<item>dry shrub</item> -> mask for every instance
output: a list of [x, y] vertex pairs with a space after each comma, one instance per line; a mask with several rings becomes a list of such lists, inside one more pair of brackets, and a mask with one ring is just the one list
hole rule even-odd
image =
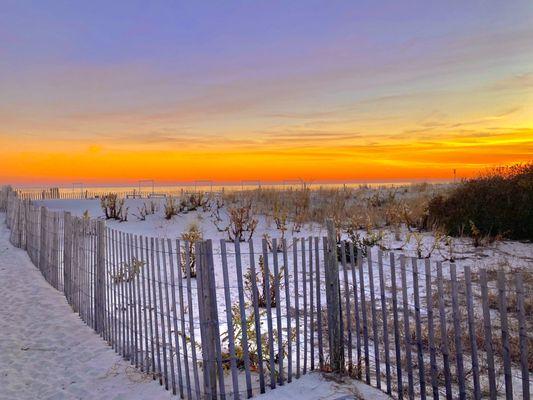
[[340, 230], [345, 225], [352, 219], [359, 219], [362, 227], [368, 230], [390, 226], [394, 226], [399, 231], [400, 224], [404, 224], [411, 230], [419, 230], [427, 226], [427, 205], [432, 197], [447, 190], [447, 185], [419, 185], [414, 188], [407, 186], [400, 188], [385, 187], [375, 189], [362, 186], [355, 188], [345, 187], [341, 188], [321, 187], [312, 190], [308, 188], [296, 189], [261, 189], [238, 192], [224, 193], [222, 199], [225, 204], [245, 204], [253, 201], [255, 212], [270, 217], [275, 220], [281, 209], [286, 216], [286, 224], [293, 233], [299, 232], [304, 224], [311, 224], [315, 223], [323, 225], [328, 218], [332, 218]]
[[118, 269], [114, 275], [112, 275], [113, 282], [116, 284], [124, 282], [129, 282], [134, 280], [140, 273], [141, 269], [145, 266], [145, 262], [134, 257], [128, 262], [123, 262], [118, 268]]
[[100, 200], [100, 204], [103, 211], [106, 219], [113, 219], [118, 220], [122, 222], [127, 221], [128, 208], [125, 205], [125, 199], [119, 199], [117, 193], [111, 193], [102, 196]]
[[237, 240], [240, 241], [250, 240], [252, 238], [258, 223], [258, 220], [254, 217], [251, 203], [240, 206], [233, 206], [228, 208], [229, 220], [229, 224], [226, 229], [228, 235], [228, 239], [233, 242]]
[[182, 241], [181, 257], [180, 262], [183, 273], [184, 273], [186, 277], [189, 270], [190, 277], [197, 277], [196, 264], [196, 258], [195, 243], [199, 241], [203, 240], [203, 236], [197, 224], [192, 223], [189, 226], [187, 231], [182, 233], [181, 237]]
[[[258, 292], [258, 307], [266, 307], [269, 301], [271, 307], [275, 307], [276, 305], [275, 287], [274, 283], [277, 279], [281, 291], [284, 287], [283, 276], [286, 267], [281, 267], [277, 276], [273, 273], [269, 271], [269, 281], [270, 285], [269, 290], [267, 290], [266, 279], [266, 269], [262, 254], [259, 258], [258, 266], [259, 270], [256, 274], [255, 278]], [[245, 275], [245, 288], [250, 298], [253, 296], [253, 287], [252, 282], [253, 276], [250, 268]]]
[[142, 206], [138, 208], [138, 213], [136, 214], [131, 213], [141, 221], [145, 221], [147, 216], [150, 215], [154, 215], [158, 209], [158, 205], [154, 201], [150, 201], [149, 203], [144, 202]]
[[166, 203], [165, 201], [164, 209], [165, 219], [169, 220], [174, 216], [179, 214], [179, 210], [176, 199], [174, 197], [170, 196], [166, 198]]
[[211, 198], [203, 192], [196, 193], [192, 193], [182, 198], [180, 202], [179, 211], [185, 213], [198, 210], [199, 208], [203, 211], [208, 211], [210, 207], [210, 202]]
[[[437, 196], [429, 203], [429, 221], [438, 223], [446, 228], [449, 234], [458, 235], [463, 233], [471, 235], [475, 234], [492, 236], [500, 235], [513, 239], [522, 239], [533, 240], [533, 185], [533, 161], [525, 164], [519, 164], [507, 167], [495, 168], [476, 178], [461, 182], [447, 197]], [[472, 228], [476, 227], [476, 233]]]

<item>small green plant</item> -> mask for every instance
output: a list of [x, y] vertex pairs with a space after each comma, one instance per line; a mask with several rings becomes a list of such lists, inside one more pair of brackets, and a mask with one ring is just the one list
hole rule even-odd
[[[259, 341], [262, 355], [260, 359], [257, 343], [258, 342], [255, 327], [255, 313], [252, 307], [245, 306], [250, 310], [246, 317], [244, 325], [241, 317], [239, 305], [234, 303], [231, 310], [231, 316], [234, 329], [235, 347], [235, 355], [237, 368], [244, 369], [244, 353], [243, 324], [246, 332], [250, 365], [252, 371], [257, 371], [260, 363], [266, 366], [267, 370], [271, 371], [269, 362], [270, 358], [270, 348], [267, 333], [262, 334]], [[275, 369], [278, 365], [277, 361], [281, 357], [285, 358], [288, 354], [288, 338], [281, 343], [282, 353], [274, 353], [275, 365]], [[226, 369], [230, 368], [230, 362], [231, 356], [228, 349], [224, 349], [222, 354], [224, 363]], [[274, 343], [273, 348], [277, 351], [279, 347], [277, 330], [273, 330], [273, 337]], [[222, 343], [228, 343], [230, 339], [227, 331], [221, 334]], [[294, 328], [288, 333], [293, 341], [297, 333]], [[266, 310], [259, 310], [259, 319], [265, 318], [266, 314]], [[280, 372], [274, 369], [275, 377]]]

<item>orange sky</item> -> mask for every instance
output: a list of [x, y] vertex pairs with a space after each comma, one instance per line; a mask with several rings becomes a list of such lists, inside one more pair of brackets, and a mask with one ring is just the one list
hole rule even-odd
[[451, 179], [455, 168], [459, 177], [467, 177], [488, 166], [533, 160], [533, 10], [529, 2], [438, 5], [422, 8], [415, 2], [378, 7], [372, 2], [363, 2], [356, 7], [343, 2], [332, 8], [328, 2], [318, 2], [314, 8], [300, 1], [282, 7], [272, 4], [235, 6], [227, 11], [225, 4], [203, 10], [201, 5], [108, 7], [96, 2], [82, 6], [56, 5], [54, 10], [12, 3], [0, 17], [0, 34], [7, 39], [0, 47], [0, 181], [16, 184], [125, 183], [149, 178], [160, 182], [261, 180], [268, 181], [303, 179], [307, 181]]

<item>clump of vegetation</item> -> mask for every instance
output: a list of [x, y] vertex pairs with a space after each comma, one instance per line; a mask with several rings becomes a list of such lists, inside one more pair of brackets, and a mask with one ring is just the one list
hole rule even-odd
[[199, 209], [206, 211], [209, 209], [210, 200], [209, 196], [207, 196], [202, 191], [197, 193], [193, 193], [188, 196], [181, 201], [181, 206], [183, 211], [187, 212], [191, 211], [195, 211]]
[[113, 281], [115, 284], [122, 283], [126, 283], [134, 280], [136, 276], [138, 276], [142, 268], [145, 264], [145, 262], [134, 257], [133, 257], [130, 262], [124, 262], [118, 267], [118, 271], [112, 276]]
[[229, 241], [243, 241], [251, 239], [257, 227], [258, 221], [253, 215], [251, 202], [240, 206], [228, 207], [229, 223], [225, 230], [227, 231]]
[[117, 193], [109, 193], [109, 194], [102, 196], [100, 200], [101, 207], [104, 213], [106, 219], [113, 219], [117, 220], [121, 222], [127, 221], [128, 211], [128, 207], [125, 207], [125, 199], [119, 199]]
[[495, 168], [477, 178], [463, 181], [447, 196], [437, 196], [430, 201], [428, 208], [428, 221], [442, 226], [450, 235], [459, 235], [463, 234], [474, 235], [479, 239], [482, 235], [493, 237], [499, 235], [512, 239], [523, 240], [533, 240], [533, 175], [533, 162], [505, 167]]
[[164, 209], [165, 219], [169, 220], [174, 216], [179, 214], [179, 208], [177, 202], [175, 198], [171, 196], [170, 196], [166, 198], [166, 202], [164, 206]]
[[[189, 225], [189, 226], [187, 231], [182, 233], [181, 237], [182, 241], [181, 262], [181, 267], [183, 272], [187, 277], [187, 270], [191, 271], [190, 272], [190, 277], [193, 278], [197, 276], [196, 265], [196, 260], [195, 243], [199, 241], [203, 240], [203, 236], [197, 224], [193, 223]], [[187, 251], [189, 256], [187, 261]]]
[[[261, 255], [258, 263], [259, 270], [256, 274], [256, 281], [258, 292], [258, 307], [266, 307], [269, 301], [271, 308], [276, 306], [275, 286], [274, 282], [278, 282], [281, 291], [284, 288], [283, 275], [285, 267], [281, 267], [277, 276], [273, 273], [269, 271], [269, 276], [270, 290], [267, 290], [266, 279], [266, 270], [263, 256]], [[251, 298], [253, 294], [252, 289], [253, 287], [252, 282], [253, 276], [250, 268], [245, 275], [245, 289]]]
[[[255, 327], [255, 312], [252, 308], [247, 314], [244, 323], [244, 329], [246, 332], [250, 366], [252, 370], [257, 370], [260, 363], [266, 366], [267, 370], [271, 372], [270, 359], [270, 350], [268, 332], [262, 334], [259, 340], [262, 358], [259, 357], [259, 350], [257, 344], [257, 335]], [[243, 325], [239, 305], [235, 304], [231, 308], [235, 342], [234, 349], [237, 369], [244, 369], [244, 349], [245, 343], [243, 339]], [[278, 333], [275, 328], [273, 331], [273, 347], [277, 353], [274, 354], [275, 364], [273, 373], [277, 377], [280, 372], [276, 369], [278, 365], [277, 361], [280, 357], [286, 358], [288, 354], [288, 338], [281, 343], [281, 354], [277, 352], [279, 347], [278, 342]], [[226, 369], [230, 369], [231, 355], [226, 347], [222, 355], [223, 362]], [[221, 333], [221, 339], [222, 343], [229, 343], [230, 338], [228, 330]], [[288, 334], [293, 341], [296, 335], [294, 327]], [[259, 318], [265, 318], [266, 314], [266, 310], [259, 310]]]
[[154, 215], [158, 209], [158, 205], [154, 201], [150, 201], [149, 203], [144, 202], [142, 206], [138, 208], [138, 215], [132, 214], [142, 221], [145, 221], [147, 216], [150, 215]]

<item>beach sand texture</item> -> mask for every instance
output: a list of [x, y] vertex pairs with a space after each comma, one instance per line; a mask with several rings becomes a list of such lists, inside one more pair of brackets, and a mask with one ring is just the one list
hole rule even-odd
[[24, 251], [11, 246], [8, 240], [9, 232], [2, 222], [0, 229], [0, 399], [169, 399], [173, 397], [148, 376], [143, 374], [121, 358], [71, 310], [62, 294], [50, 286], [32, 264]]

